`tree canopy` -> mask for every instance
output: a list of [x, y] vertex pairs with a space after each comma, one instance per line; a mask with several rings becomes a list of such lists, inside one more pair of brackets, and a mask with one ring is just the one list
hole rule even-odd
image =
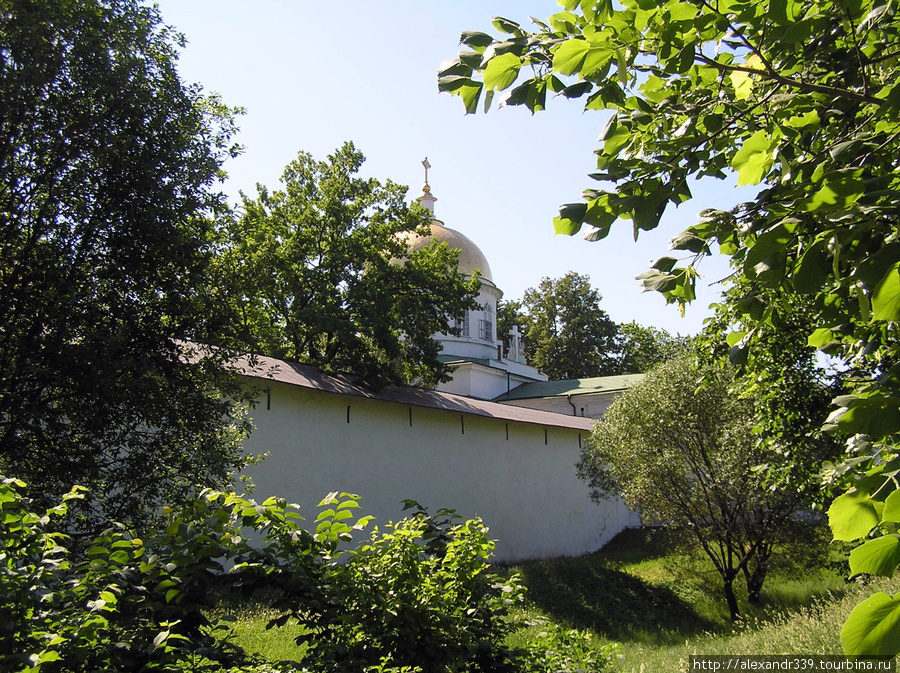
[[215, 188], [223, 161], [232, 154], [233, 111], [180, 81], [176, 68], [177, 37], [161, 24], [157, 9], [129, 0], [75, 0], [49, 3], [24, 0], [1, 0], [0, 5], [0, 275], [0, 470], [29, 481], [40, 503], [54, 503], [75, 483], [90, 487], [98, 519], [139, 520], [154, 513], [162, 501], [182, 499], [194, 484], [226, 484], [230, 470], [242, 462], [236, 426], [227, 423], [241, 394], [223, 375], [224, 351], [186, 352], [188, 339], [215, 343], [217, 321], [207, 282], [212, 228], [208, 217], [221, 206]]
[[557, 279], [543, 278], [538, 287], [526, 289], [522, 300], [501, 301], [498, 305], [498, 337], [503, 338], [507, 351], [511, 346], [509, 332], [516, 326], [522, 331], [524, 350], [528, 361], [553, 379], [583, 378], [647, 372], [658, 363], [674, 358], [685, 341], [680, 337], [672, 337], [666, 330], [641, 326], [636, 323], [616, 324], [600, 306], [602, 298], [597, 289], [592, 287], [588, 275], [570, 272]]
[[552, 379], [571, 379], [617, 374], [617, 326], [600, 306], [602, 298], [598, 291], [592, 287], [589, 276], [570, 272], [557, 279], [543, 278], [538, 287], [525, 290], [522, 303], [525, 310], [526, 324], [524, 335], [524, 347], [528, 361]]
[[228, 283], [231, 306], [238, 319], [239, 340], [254, 352], [306, 362], [333, 372], [352, 372], [375, 386], [393, 382], [416, 382], [431, 385], [447, 378], [447, 369], [438, 359], [440, 347], [433, 334], [454, 332], [455, 319], [472, 307], [479, 285], [477, 279], [466, 280], [457, 270], [457, 252], [440, 243], [411, 252], [409, 242], [414, 234], [427, 234], [431, 216], [426, 209], [406, 204], [406, 188], [387, 181], [356, 177], [365, 157], [348, 142], [322, 162], [303, 152], [285, 169], [282, 179], [284, 190], [271, 191], [259, 184], [257, 198], [243, 197], [242, 213], [225, 224], [220, 262]]
[[[656, 227], [667, 209], [691, 199], [691, 179], [736, 176], [739, 185], [761, 185], [756, 198], [729, 211], [703, 209], [698, 223], [671, 241], [675, 252], [658, 259], [642, 277], [644, 284], [682, 307], [693, 298], [698, 261], [716, 249], [731, 258], [735, 274], [747, 281], [743, 296], [730, 296], [740, 315], [730, 327], [731, 358], [739, 361], [766, 333], [779, 330], [796, 297], [809, 302], [813, 317], [807, 343], [837, 357], [856, 373], [853, 394], [839, 397], [834, 428], [851, 439], [849, 460], [825, 475], [851, 490], [831, 507], [831, 525], [838, 539], [862, 539], [876, 526], [892, 531], [898, 516], [884, 520], [882, 504], [896, 492], [900, 398], [898, 320], [900, 316], [900, 241], [897, 234], [900, 185], [894, 158], [900, 148], [900, 33], [894, 6], [881, 0], [670, 0], [659, 4], [637, 0], [563, 0], [563, 10], [529, 30], [502, 17], [493, 21], [502, 38], [475, 31], [463, 33], [464, 53], [441, 67], [439, 88], [462, 96], [468, 113], [508, 88], [504, 103], [542, 110], [549, 92], [583, 100], [587, 110], [608, 110], [597, 153], [596, 185], [584, 192], [584, 201], [562, 206], [554, 224], [558, 233], [573, 234], [587, 227], [587, 239], [602, 240], [618, 218], [631, 221], [635, 235]], [[896, 653], [900, 648], [900, 599], [881, 595], [859, 608], [845, 627], [844, 643], [847, 653]], [[865, 544], [871, 554], [856, 555], [858, 572], [891, 573], [900, 560], [888, 538]]]
[[618, 325], [620, 358], [618, 370], [620, 374], [646, 373], [659, 364], [676, 358], [681, 352], [687, 348], [688, 339], [679, 335], [673, 336], [664, 329], [644, 326], [634, 321]]

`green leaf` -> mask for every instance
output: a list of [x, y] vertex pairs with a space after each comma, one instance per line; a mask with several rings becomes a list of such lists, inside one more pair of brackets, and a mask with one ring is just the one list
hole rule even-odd
[[576, 222], [580, 224], [583, 222], [587, 212], [587, 203], [573, 203], [571, 204], [565, 204], [559, 207], [559, 217]]
[[554, 235], [566, 235], [570, 236], [574, 235], [580, 231], [582, 227], [582, 222], [578, 221], [574, 221], [560, 216], [558, 216], [553, 219]]
[[849, 656], [878, 655], [893, 656], [900, 652], [900, 595], [892, 597], [884, 593], [877, 593], [854, 608], [841, 630], [841, 640], [845, 654]]
[[109, 591], [101, 591], [100, 595], [100, 599], [104, 601], [108, 605], [115, 605], [118, 601], [117, 596], [113, 593]]
[[900, 562], [900, 536], [894, 535], [886, 535], [868, 541], [851, 552], [849, 558], [851, 577], [862, 574], [871, 574], [886, 577], [890, 577]]
[[736, 345], [729, 349], [728, 354], [729, 362], [736, 366], [742, 366], [746, 364], [749, 358], [749, 348]]
[[471, 47], [477, 50], [482, 51], [494, 41], [492, 35], [477, 31], [464, 31], [460, 37], [460, 43]]
[[890, 522], [900, 523], [900, 490], [894, 490], [885, 500], [885, 507], [882, 513], [882, 520]]
[[438, 82], [439, 91], [445, 91], [456, 95], [460, 95], [464, 103], [465, 108], [467, 115], [476, 112], [480, 95], [483, 88], [483, 84], [470, 78], [458, 76], [453, 76], [441, 77]]
[[317, 515], [316, 522], [318, 523], [327, 520], [331, 520], [335, 516], [336, 512], [333, 508], [330, 508], [323, 510]]
[[670, 272], [678, 262], [676, 258], [668, 256], [664, 256], [657, 259], [651, 264], [651, 268], [656, 269], [664, 273]]
[[801, 6], [794, 0], [768, 0], [768, 9], [767, 16], [773, 19], [780, 25], [791, 25], [799, 18]]
[[818, 292], [827, 281], [827, 273], [825, 248], [823, 243], [816, 243], [805, 251], [800, 259], [791, 279], [794, 289], [801, 294], [810, 294]]
[[740, 342], [747, 336], [747, 332], [730, 332], [726, 337], [726, 341], [729, 347], [732, 347], [736, 345]]
[[732, 166], [738, 173], [738, 185], [753, 185], [758, 184], [762, 181], [774, 164], [773, 148], [778, 144], [766, 131], [760, 130], [744, 141], [741, 148], [732, 159]]
[[521, 58], [513, 53], [505, 53], [491, 59], [488, 63], [484, 71], [483, 76], [484, 86], [492, 90], [503, 90], [510, 86], [517, 78], [521, 65]]
[[830, 179], [826, 179], [822, 187], [807, 200], [804, 206], [805, 212], [814, 212], [844, 209], [856, 202], [865, 192], [864, 182], [854, 177], [841, 175]]
[[868, 494], [857, 492], [844, 494], [835, 499], [828, 511], [829, 524], [832, 530], [834, 540], [852, 541], [866, 536], [872, 528], [879, 524], [879, 517], [874, 504]]
[[563, 88], [560, 93], [567, 98], [577, 98], [592, 90], [593, 86], [593, 83], [589, 81], [583, 81]]
[[818, 127], [820, 123], [820, 118], [817, 111], [813, 110], [802, 115], [789, 118], [782, 124], [785, 126], [796, 129], [804, 129], [812, 127]]
[[643, 273], [635, 278], [641, 281], [641, 285], [644, 289], [643, 292], [655, 291], [664, 293], [669, 292], [676, 288], [678, 284], [679, 276], [655, 270], [651, 270]]
[[872, 299], [873, 316], [875, 320], [894, 321], [900, 320], [900, 261], [891, 266], [880, 281], [875, 289]]
[[561, 44], [554, 53], [553, 58], [553, 69], [563, 75], [571, 75], [579, 72], [583, 64], [588, 53], [591, 49], [591, 45], [587, 40], [581, 39], [569, 39]]
[[838, 428], [845, 434], [867, 434], [876, 437], [883, 437], [900, 431], [900, 399], [882, 394], [878, 394], [867, 397], [859, 397], [849, 403], [846, 411], [840, 415], [837, 421]]
[[808, 337], [807, 342], [808, 345], [815, 348], [822, 349], [834, 342], [835, 340], [834, 332], [829, 328], [818, 328]]
[[685, 250], [696, 253], [708, 251], [708, 242], [690, 231], [686, 231], [670, 239], [670, 249], [675, 250]]
[[497, 16], [492, 21], [492, 25], [498, 30], [510, 34], [514, 33], [520, 28], [520, 24], [514, 21]]
[[126, 564], [130, 560], [130, 556], [126, 551], [122, 550], [117, 550], [110, 555], [109, 560], [112, 562], [117, 563], [122, 565]]
[[689, 21], [694, 19], [697, 16], [699, 9], [691, 3], [683, 2], [669, 4], [665, 11], [669, 14], [669, 21]]
[[734, 88], [735, 96], [738, 100], [746, 100], [752, 95], [753, 89], [753, 83], [752, 74], [742, 71], [735, 71], [730, 74], [730, 79]]

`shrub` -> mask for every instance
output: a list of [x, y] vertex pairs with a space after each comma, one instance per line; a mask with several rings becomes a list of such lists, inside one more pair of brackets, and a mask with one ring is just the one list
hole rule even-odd
[[273, 497], [260, 504], [231, 493], [205, 490], [201, 498], [178, 509], [167, 509], [165, 527], [142, 541], [122, 526], [113, 526], [84, 546], [53, 530], [53, 524], [67, 515], [67, 501], [81, 497], [81, 489], [73, 490], [60, 505], [40, 516], [28, 510], [28, 502], [21, 497], [22, 481], [0, 480], [0, 650], [0, 670], [63, 671], [191, 669], [198, 657], [227, 668], [240, 664], [260, 667], [229, 642], [228, 630], [206, 618], [216, 599], [240, 592], [272, 596], [271, 629], [294, 621], [303, 627], [297, 652], [301, 664], [317, 671], [494, 671], [513, 670], [515, 659], [502, 643], [509, 630], [508, 609], [523, 593], [516, 578], [501, 581], [489, 571], [488, 559], [494, 546], [481, 520], [460, 521], [452, 511], [443, 510], [434, 518], [417, 505], [415, 514], [354, 546], [352, 534], [364, 528], [371, 517], [353, 518], [357, 496], [333, 493], [322, 501], [315, 532], [304, 531], [297, 508]]

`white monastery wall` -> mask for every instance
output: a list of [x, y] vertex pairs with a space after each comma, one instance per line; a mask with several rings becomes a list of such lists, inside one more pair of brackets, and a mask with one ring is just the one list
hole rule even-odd
[[575, 476], [575, 467], [586, 432], [566, 428], [548, 427], [384, 401], [327, 393], [271, 381], [268, 402], [265, 393], [252, 414], [256, 429], [245, 444], [249, 452], [270, 452], [269, 458], [248, 470], [256, 485], [255, 496], [259, 501], [273, 494], [299, 504], [310, 526], [317, 514], [316, 504], [330, 491], [346, 491], [361, 495], [359, 514], [376, 516], [375, 526], [403, 518], [402, 499], [416, 499], [433, 513], [440, 507], [455, 509], [465, 518], [480, 516], [490, 528], [492, 538], [497, 539], [496, 559], [505, 561], [593, 552], [624, 528], [640, 522], [617, 498], [599, 506], [589, 500], [587, 485]]

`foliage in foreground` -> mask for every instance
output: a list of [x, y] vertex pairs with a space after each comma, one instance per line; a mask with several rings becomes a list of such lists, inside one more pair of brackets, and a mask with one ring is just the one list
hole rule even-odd
[[317, 671], [376, 670], [407, 667], [419, 671], [516, 671], [515, 655], [502, 644], [511, 626], [506, 616], [522, 591], [515, 577], [503, 581], [490, 572], [487, 560], [494, 546], [480, 520], [460, 522], [448, 511], [432, 517], [422, 510], [383, 531], [375, 530], [366, 542], [354, 543], [351, 534], [368, 524], [368, 517], [354, 519], [356, 496], [332, 494], [322, 501], [314, 533], [302, 530], [297, 509], [273, 497], [260, 504], [234, 494], [207, 490], [197, 501], [178, 510], [167, 510], [167, 526], [142, 540], [122, 526], [114, 526], [81, 549], [54, 528], [67, 515], [68, 503], [82, 496], [80, 488], [70, 493], [63, 503], [41, 515], [29, 512], [20, 481], [5, 478], [0, 485], [0, 670], [43, 672], [170, 670], [203, 657], [225, 668], [248, 664], [247, 654], [229, 642], [227, 628], [206, 618], [215, 600], [237, 593], [272, 596], [272, 629], [290, 623], [302, 626], [296, 663]]
[[[651, 3], [638, 0], [560, 0], [565, 10], [527, 30], [506, 18], [493, 21], [502, 38], [471, 30], [461, 37], [467, 49], [440, 69], [439, 88], [461, 96], [468, 112], [475, 112], [483, 92], [488, 106], [496, 91], [510, 90], [505, 103], [542, 111], [549, 92], [585, 100], [585, 109], [610, 111], [597, 154], [596, 188], [585, 190], [584, 202], [562, 206], [555, 231], [571, 235], [588, 226], [588, 240], [604, 239], [617, 219], [630, 220], [635, 234], [656, 228], [666, 210], [692, 199], [691, 180], [736, 174], [738, 185], [761, 186], [755, 198], [728, 211], [704, 209], [699, 222], [671, 241], [676, 253], [662, 257], [641, 277], [647, 289], [658, 291], [682, 308], [693, 299], [698, 262], [715, 249], [730, 258], [735, 275], [746, 281], [745, 294], [726, 298], [740, 315], [729, 338], [732, 359], [740, 361], [765, 333], [782, 331], [782, 315], [797, 300], [809, 300], [813, 322], [806, 343], [839, 358], [855, 377], [853, 393], [838, 398], [833, 427], [849, 439], [847, 459], [827, 471], [827, 480], [846, 490], [830, 513], [836, 540], [868, 540], [855, 557], [857, 571], [891, 575], [900, 563], [900, 540], [895, 536], [900, 514], [888, 499], [897, 495], [900, 464], [900, 338], [900, 179], [894, 158], [900, 148], [900, 24], [894, 4], [880, 0], [697, 0]], [[900, 653], [900, 595], [877, 594], [852, 615], [843, 634], [847, 654]]]

